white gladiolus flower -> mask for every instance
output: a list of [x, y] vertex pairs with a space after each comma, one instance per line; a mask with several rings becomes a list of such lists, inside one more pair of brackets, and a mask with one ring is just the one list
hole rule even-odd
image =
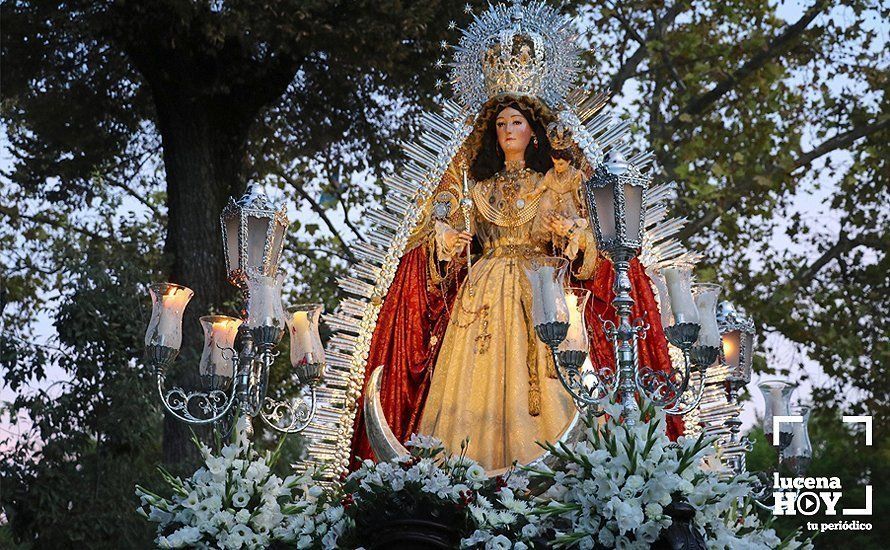
[[635, 492], [642, 488], [645, 481], [643, 477], [636, 474], [632, 474], [626, 479], [624, 487], [632, 492]]
[[235, 493], [232, 497], [232, 504], [237, 507], [243, 507], [247, 505], [250, 499], [250, 495], [248, 493], [239, 491]]

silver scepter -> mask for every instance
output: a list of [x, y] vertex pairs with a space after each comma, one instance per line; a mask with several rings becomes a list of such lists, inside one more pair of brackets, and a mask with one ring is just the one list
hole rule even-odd
[[[469, 194], [468, 179], [468, 173], [465, 163], [463, 167], [463, 182], [462, 197], [460, 203], [460, 207], [463, 213], [465, 229], [468, 233], [470, 230], [470, 213], [473, 206], [473, 202]], [[471, 268], [472, 264], [471, 253], [471, 243], [467, 243], [467, 282], [469, 295], [474, 296], [474, 291], [471, 280]]]

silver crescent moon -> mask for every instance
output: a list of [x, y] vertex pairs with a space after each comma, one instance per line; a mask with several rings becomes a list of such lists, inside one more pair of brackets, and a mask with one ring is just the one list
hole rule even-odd
[[[387, 461], [411, 454], [398, 439], [392, 431], [385, 417], [379, 396], [383, 366], [378, 366], [372, 373], [364, 389], [365, 398], [363, 408], [365, 419], [366, 432], [372, 449], [378, 461]], [[576, 410], [571, 422], [555, 443], [557, 445], [576, 442], [586, 427], [580, 412]], [[536, 468], [543, 465], [550, 468], [554, 468], [558, 459], [545, 449], [540, 456], [521, 466]], [[489, 477], [501, 475], [511, 468], [506, 467], [500, 469], [485, 471]]]

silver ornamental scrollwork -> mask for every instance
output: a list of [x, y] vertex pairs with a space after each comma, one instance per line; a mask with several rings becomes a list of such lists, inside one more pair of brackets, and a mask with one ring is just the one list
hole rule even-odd
[[265, 399], [264, 405], [260, 413], [264, 421], [274, 430], [285, 433], [297, 433], [306, 429], [315, 415], [316, 400], [315, 387], [310, 385], [310, 394], [308, 400], [300, 398], [290, 401], [276, 401], [269, 397]]
[[[187, 390], [177, 387], [165, 391], [164, 387], [166, 379], [165, 371], [159, 368], [157, 372], [157, 389], [166, 410], [179, 420], [193, 424], [207, 424], [215, 422], [220, 419], [231, 409], [237, 394], [237, 385], [233, 382], [228, 393], [219, 389], [211, 389], [206, 391], [192, 390]], [[237, 355], [234, 349], [228, 348], [219, 348], [232, 354], [237, 371]]]

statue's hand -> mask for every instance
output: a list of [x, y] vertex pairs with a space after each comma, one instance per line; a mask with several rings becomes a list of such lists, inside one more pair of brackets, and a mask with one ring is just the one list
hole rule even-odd
[[451, 251], [455, 251], [469, 244], [472, 240], [472, 234], [466, 231], [459, 231], [454, 229], [450, 229], [444, 233], [443, 238], [447, 249]]
[[555, 212], [550, 212], [547, 217], [547, 226], [550, 231], [559, 236], [567, 236], [574, 230], [577, 225], [575, 221], [560, 214]]

